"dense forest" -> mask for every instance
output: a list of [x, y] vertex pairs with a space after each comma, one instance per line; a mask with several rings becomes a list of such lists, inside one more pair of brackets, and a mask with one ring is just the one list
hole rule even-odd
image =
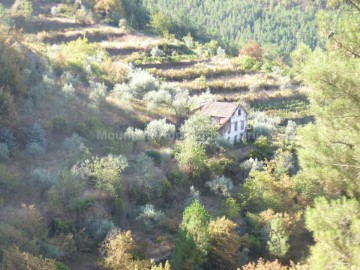
[[304, 1], [294, 1], [258, 0], [254, 1], [238, 0], [221, 1], [173, 0], [144, 0], [144, 6], [153, 12], [162, 12], [171, 17], [175, 24], [174, 31], [183, 36], [190, 32], [197, 37], [205, 39], [211, 37], [219, 39], [231, 51], [236, 53], [238, 48], [246, 43], [248, 39], [253, 39], [259, 43], [264, 47], [268, 46], [281, 55], [289, 55], [296, 47], [299, 43], [305, 43], [313, 49], [318, 45], [317, 30], [317, 26], [315, 18], [318, 10], [325, 8], [325, 1], [321, 0], [308, 2]]
[[[6, 0], [0, 2], [0, 269], [9, 270], [214, 270], [293, 270], [360, 269], [360, 2], [356, 0], [283, 1], [155, 0]], [[246, 116], [247, 125], [243, 135], [232, 142], [223, 135], [216, 119], [202, 113], [202, 108], [213, 103], [236, 108], [232, 114]]]

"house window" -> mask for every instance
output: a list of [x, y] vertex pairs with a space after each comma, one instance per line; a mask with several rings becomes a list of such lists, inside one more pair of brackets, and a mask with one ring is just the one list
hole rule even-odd
[[231, 122], [228, 126], [228, 133], [231, 133]]
[[237, 134], [234, 139], [234, 143], [238, 142], [237, 141]]
[[228, 139], [229, 143], [231, 139], [229, 136]]
[[245, 126], [245, 122], [243, 121], [241, 121], [241, 130], [244, 130]]
[[241, 109], [238, 109], [238, 116], [242, 115], [241, 114]]
[[238, 126], [238, 122], [235, 122], [235, 125], [234, 130], [237, 131]]

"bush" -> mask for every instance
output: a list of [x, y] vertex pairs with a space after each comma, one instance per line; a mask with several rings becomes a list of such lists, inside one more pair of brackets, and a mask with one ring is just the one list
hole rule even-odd
[[0, 143], [0, 162], [5, 162], [10, 160], [9, 157], [9, 150], [7, 144], [3, 143]]
[[57, 175], [55, 175], [50, 171], [46, 169], [41, 168], [37, 168], [31, 171], [31, 181], [40, 188], [41, 192], [43, 192], [48, 189], [52, 187], [53, 185], [57, 183], [58, 179]]
[[32, 2], [31, 0], [16, 0], [12, 6], [11, 9], [11, 15], [17, 17], [22, 17], [26, 19], [29, 19], [31, 16], [33, 11]]
[[89, 226], [89, 233], [91, 238], [97, 242], [100, 242], [104, 240], [108, 233], [114, 229], [115, 227], [114, 223], [113, 222], [106, 219], [102, 219], [104, 220], [100, 220], [96, 221]]
[[149, 229], [162, 222], [163, 220], [164, 222], [165, 217], [164, 213], [161, 211], [156, 211], [153, 205], [151, 204], [146, 204], [146, 205], [140, 208], [140, 213], [136, 219], [137, 220], [143, 222], [146, 228]]
[[63, 148], [64, 149], [66, 153], [70, 154], [78, 152], [78, 151], [80, 147], [83, 143], [84, 142], [84, 138], [80, 137], [78, 134], [74, 133], [73, 133], [71, 137], [68, 137], [64, 139]]
[[127, 65], [122, 62], [118, 61], [111, 61], [109, 58], [108, 60], [103, 62], [102, 67], [103, 71], [107, 74], [107, 79], [114, 83], [122, 83], [128, 80], [129, 78], [130, 69]]
[[170, 103], [171, 105], [172, 98], [171, 94], [168, 92], [160, 89], [159, 91], [151, 91], [145, 94], [144, 98], [142, 99], [146, 102], [146, 106], [151, 109], [156, 109], [160, 107], [165, 107], [169, 106]]
[[296, 122], [289, 120], [287, 124], [285, 132], [286, 140], [289, 141], [293, 141], [295, 138], [296, 133], [296, 129], [297, 125]]
[[260, 160], [269, 159], [271, 156], [273, 151], [272, 150], [271, 143], [268, 138], [264, 136], [261, 136], [257, 138], [254, 144], [254, 149], [250, 151], [250, 156], [251, 158]]
[[66, 133], [68, 128], [68, 124], [66, 119], [62, 116], [57, 116], [52, 119], [52, 131], [53, 135], [61, 135]]
[[90, 87], [92, 90], [89, 95], [89, 98], [92, 102], [95, 107], [98, 107], [104, 103], [106, 99], [107, 92], [107, 88], [104, 83], [98, 83], [90, 81]]
[[147, 72], [140, 69], [133, 69], [130, 75], [129, 88], [130, 93], [131, 93], [135, 98], [142, 99], [144, 95], [148, 92], [159, 89], [159, 82], [151, 75]]
[[88, 10], [82, 5], [81, 8], [76, 11], [75, 17], [75, 21], [84, 24], [92, 24], [96, 21], [94, 21], [92, 12]]
[[158, 120], [154, 120], [149, 123], [148, 124], [145, 130], [145, 133], [148, 138], [152, 140], [161, 145], [168, 142], [172, 141], [174, 139], [175, 131], [175, 125], [166, 123], [166, 119], [160, 119]]
[[231, 192], [234, 188], [234, 186], [231, 179], [224, 176], [220, 176], [222, 177], [217, 177], [211, 181], [207, 182], [207, 186], [209, 187], [211, 191], [215, 193], [216, 195], [225, 197], [229, 197], [231, 196]]
[[226, 56], [226, 53], [224, 49], [223, 50], [220, 46], [218, 47], [216, 53], [217, 51], [217, 56], [222, 57]]
[[14, 135], [10, 129], [6, 128], [0, 128], [0, 143], [2, 143], [6, 144], [10, 152], [14, 151], [17, 147], [17, 143], [15, 138]]
[[73, 174], [77, 176], [81, 179], [86, 181], [88, 185], [93, 186], [98, 190], [108, 192], [113, 195], [121, 195], [122, 191], [122, 183], [121, 174], [128, 165], [128, 164], [125, 158], [121, 156], [116, 156], [109, 154], [108, 156], [100, 158], [96, 157], [89, 160], [85, 160], [84, 162], [76, 164], [72, 169]]
[[45, 132], [41, 126], [38, 122], [35, 122], [32, 126], [29, 134], [27, 139], [27, 143], [28, 145], [33, 144], [37, 144], [44, 149], [45, 149], [47, 142], [45, 135]]
[[200, 146], [204, 146], [207, 149], [213, 149], [216, 145], [216, 140], [219, 135], [216, 127], [212, 123], [210, 117], [201, 115], [194, 115], [187, 119], [184, 124], [181, 128], [181, 132], [184, 139], [185, 140], [191, 141]]
[[70, 101], [75, 99], [76, 97], [76, 91], [71, 82], [69, 83], [65, 83], [61, 90], [63, 95], [67, 101]]
[[252, 117], [253, 119], [253, 131], [256, 136], [261, 135], [261, 136], [265, 136], [269, 138], [271, 138], [272, 134], [277, 128], [280, 123], [281, 119], [277, 117], [273, 117], [267, 116], [265, 112], [255, 112]]
[[10, 17], [8, 15], [6, 10], [2, 4], [0, 4], [0, 28], [4, 28], [5, 30], [9, 30], [10, 27], [12, 22], [11, 21]]
[[164, 52], [160, 49], [159, 48], [157, 45], [156, 47], [152, 48], [150, 52], [150, 55], [153, 57], [160, 57], [164, 56]]
[[144, 153], [137, 156], [136, 161], [132, 167], [133, 175], [133, 180], [131, 184], [134, 185], [141, 194], [145, 194], [148, 198], [152, 198], [156, 196], [161, 196], [161, 184], [165, 177], [162, 176], [162, 172], [159, 168], [155, 167], [153, 160], [148, 156]]
[[36, 157], [36, 156], [44, 154], [46, 151], [44, 147], [43, 147], [38, 143], [31, 143], [29, 144], [28, 144], [26, 149], [27, 153], [28, 153], [33, 156]]
[[234, 59], [233, 62], [233, 64], [237, 66], [239, 70], [246, 71], [255, 71], [259, 69], [260, 65], [260, 63], [254, 58], [247, 56], [239, 56], [239, 57]]
[[251, 171], [256, 170], [262, 170], [264, 166], [264, 162], [263, 161], [259, 161], [256, 157], [255, 159], [251, 158], [247, 160], [240, 164], [240, 167], [243, 177], [247, 177]]

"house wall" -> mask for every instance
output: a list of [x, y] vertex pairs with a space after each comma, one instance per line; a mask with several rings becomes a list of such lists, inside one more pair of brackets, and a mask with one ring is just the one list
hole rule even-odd
[[[220, 132], [223, 138], [233, 144], [239, 141], [243, 135], [244, 136], [246, 134], [247, 124], [247, 113], [239, 106], [238, 108], [233, 115], [226, 125], [222, 128]], [[241, 121], [245, 121], [244, 122], [243, 130], [241, 127]], [[240, 117], [238, 114], [238, 110], [242, 110], [241, 111]], [[237, 123], [237, 130], [235, 130], [236, 123]]]

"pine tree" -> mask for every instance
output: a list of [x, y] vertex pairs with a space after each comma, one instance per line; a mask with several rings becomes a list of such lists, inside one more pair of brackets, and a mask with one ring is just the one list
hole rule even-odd
[[28, 136], [27, 143], [29, 145], [33, 143], [39, 144], [41, 147], [45, 149], [47, 142], [45, 135], [45, 132], [41, 126], [38, 122], [36, 122], [32, 125], [30, 133]]
[[192, 267], [199, 266], [206, 262], [210, 246], [209, 245], [209, 237], [208, 226], [210, 219], [210, 217], [202, 204], [198, 200], [194, 200], [191, 205], [185, 208], [182, 221], [176, 242], [175, 250], [171, 264], [174, 269], [184, 269], [184, 267]]

